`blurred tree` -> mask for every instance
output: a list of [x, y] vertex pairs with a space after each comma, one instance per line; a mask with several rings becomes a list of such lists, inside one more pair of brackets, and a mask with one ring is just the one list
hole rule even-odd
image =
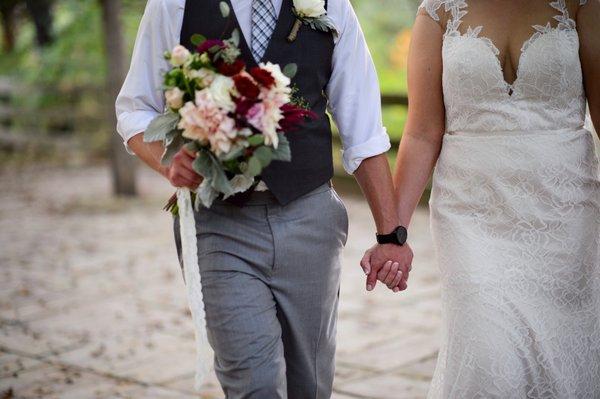
[[[126, 61], [121, 23], [120, 19], [121, 11], [121, 0], [99, 0], [101, 6], [104, 35], [104, 44], [107, 63], [107, 105], [110, 115], [111, 126], [116, 126], [116, 118], [114, 110], [114, 101], [117, 96], [126, 73]], [[135, 158], [126, 153], [121, 140], [111, 128], [111, 137], [109, 149], [112, 169], [113, 183], [113, 190], [115, 194], [132, 196], [137, 194], [135, 175]]]
[[37, 44], [41, 47], [45, 46], [53, 42], [53, 35], [52, 28], [53, 30], [52, 5], [52, 0], [25, 0], [28, 11], [34, 23], [36, 31], [36, 36]]
[[15, 22], [16, 16], [15, 12], [18, 1], [16, 0], [0, 0], [0, 13], [2, 25], [3, 41], [3, 48], [5, 52], [12, 52], [15, 46], [16, 26]]
[[38, 46], [43, 47], [53, 42], [53, 23], [52, 6], [53, 0], [0, 0], [0, 10], [3, 34], [4, 52], [10, 52], [14, 50], [17, 32], [17, 25], [18, 7], [24, 2], [30, 16], [34, 23], [36, 35], [36, 42]]

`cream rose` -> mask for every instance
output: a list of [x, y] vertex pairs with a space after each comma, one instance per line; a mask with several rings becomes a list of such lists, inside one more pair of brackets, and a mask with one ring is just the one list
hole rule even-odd
[[325, 4], [324, 0], [294, 0], [293, 2], [295, 10], [301, 17], [316, 18], [321, 16], [327, 13], [325, 8]]
[[177, 87], [170, 89], [165, 92], [165, 97], [167, 105], [171, 108], [175, 110], [180, 109], [183, 105], [183, 98], [185, 93]]
[[171, 57], [170, 61], [172, 65], [178, 67], [183, 65], [190, 56], [192, 54], [185, 47], [181, 45], [177, 45], [172, 51], [171, 53]]
[[207, 89], [212, 96], [214, 103], [218, 106], [227, 111], [233, 111], [235, 108], [235, 104], [231, 97], [231, 92], [234, 87], [234, 81], [229, 77], [221, 75], [216, 75], [210, 85]]

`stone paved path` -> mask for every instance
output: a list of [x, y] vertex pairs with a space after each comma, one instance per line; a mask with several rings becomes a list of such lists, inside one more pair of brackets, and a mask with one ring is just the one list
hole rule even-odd
[[[222, 394], [213, 377], [199, 396], [192, 388], [194, 354], [193, 333], [172, 241], [170, 216], [160, 210], [162, 203], [171, 193], [170, 188], [150, 172], [141, 174], [142, 200], [115, 200], [110, 198], [108, 171], [101, 167], [85, 168], [2, 171], [0, 180], [0, 398], [221, 398]], [[417, 213], [411, 233], [416, 259], [408, 292], [397, 296], [382, 288], [368, 295], [363, 288], [365, 280], [357, 264], [363, 250], [372, 243], [373, 228], [366, 205], [357, 197], [342, 193], [350, 214], [351, 228], [348, 247], [345, 253], [339, 318], [337, 368], [334, 398], [424, 398], [433, 369], [437, 350], [439, 322], [439, 287], [436, 268], [433, 264], [426, 209]]]

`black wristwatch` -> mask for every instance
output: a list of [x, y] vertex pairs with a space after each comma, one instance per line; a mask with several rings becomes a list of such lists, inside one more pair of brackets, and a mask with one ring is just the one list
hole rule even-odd
[[393, 244], [402, 246], [406, 243], [407, 239], [407, 229], [403, 226], [399, 226], [389, 234], [376, 234], [377, 242], [380, 244]]

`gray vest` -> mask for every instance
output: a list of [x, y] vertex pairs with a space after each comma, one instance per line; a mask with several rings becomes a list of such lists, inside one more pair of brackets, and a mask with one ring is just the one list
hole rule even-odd
[[[296, 40], [290, 44], [286, 39], [295, 21], [292, 9], [292, 0], [283, 0], [282, 6], [277, 23], [270, 42], [262, 61], [268, 61], [284, 66], [290, 63], [298, 64], [298, 73], [291, 83], [298, 88], [298, 93], [309, 105], [312, 111], [317, 115], [317, 119], [305, 122], [300, 129], [286, 134], [291, 146], [292, 162], [275, 161], [265, 169], [261, 177], [280, 203], [284, 205], [328, 182], [333, 177], [332, 136], [329, 118], [326, 112], [327, 101], [325, 90], [332, 72], [332, 56], [334, 48], [333, 34], [314, 30], [303, 24]], [[180, 42], [190, 50], [194, 48], [191, 42], [191, 36], [196, 33], [212, 39], [228, 38], [235, 28], [240, 32], [240, 47], [243, 58], [248, 68], [258, 65], [253, 57], [249, 46], [244, 37], [230, 2], [231, 12], [229, 19], [222, 18], [219, 9], [220, 0], [186, 0]]]

